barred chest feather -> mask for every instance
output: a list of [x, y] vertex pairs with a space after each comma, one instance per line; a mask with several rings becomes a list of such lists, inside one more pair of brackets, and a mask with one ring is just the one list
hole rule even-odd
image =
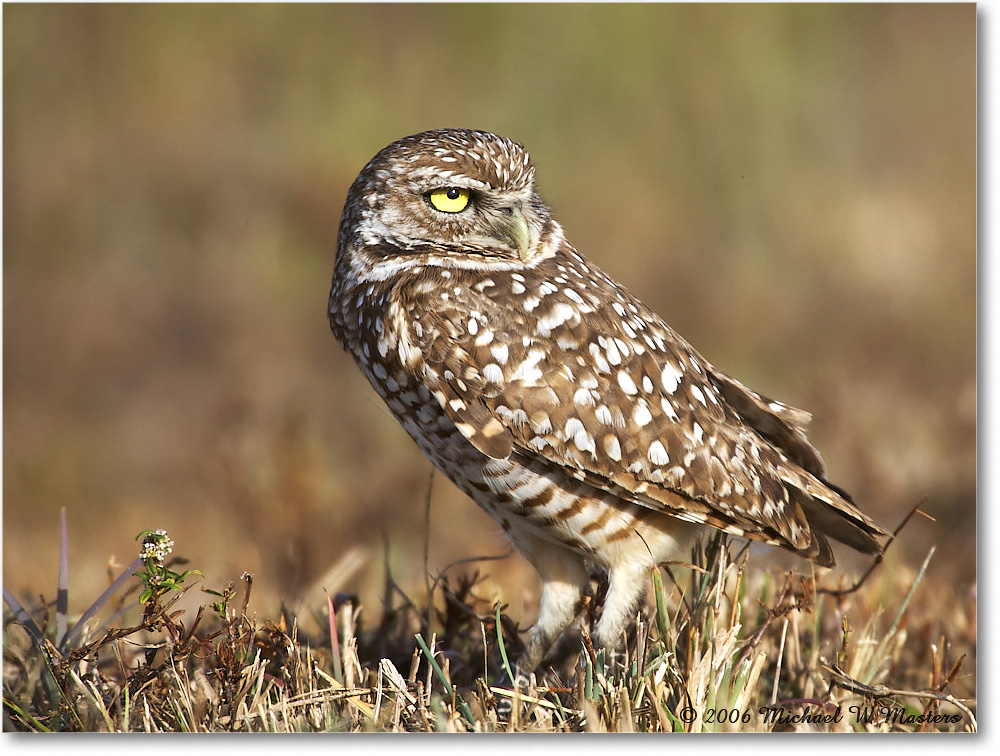
[[834, 561], [828, 544], [809, 524], [817, 521], [865, 549], [872, 539], [827, 513], [827, 505], [868, 529], [871, 522], [825, 482], [824, 464], [801, 430], [809, 415], [763, 397], [715, 369], [651, 310], [560, 240], [529, 261], [491, 260], [439, 255], [367, 257], [361, 277], [341, 277], [331, 298], [331, 326], [401, 423], [432, 461], [511, 533], [523, 524], [604, 560], [612, 557], [587, 537], [643, 540], [630, 551], [663, 560], [668, 554], [646, 543], [655, 534], [671, 534], [692, 523], [791, 548], [825, 565]]
[[[503, 431], [489, 410], [539, 433], [536, 438], [550, 437], [551, 444], [573, 444], [580, 434], [572, 422], [573, 401], [565, 402], [550, 388], [549, 352], [540, 345], [550, 339], [553, 330], [574, 320], [562, 298], [542, 303], [552, 284], [539, 284], [541, 296], [528, 293], [531, 272], [482, 272], [415, 265], [384, 281], [360, 282], [338, 294], [336, 301], [349, 303], [349, 309], [330, 307], [334, 332], [401, 425], [435, 466], [492, 517], [523, 552], [526, 542], [540, 541], [566, 546], [605, 567], [637, 560], [650, 566], [671, 557], [695, 535], [692, 528], [677, 519], [625, 499], [586, 480], [586, 475], [567, 476], [564, 468], [507, 443], [491, 447], [488, 432], [491, 422]], [[521, 310], [495, 300], [503, 295], [500, 286], [507, 286]], [[576, 352], [582, 345], [579, 339], [561, 338], [559, 347]], [[531, 397], [536, 382], [545, 384], [544, 397]], [[579, 303], [592, 312], [601, 302], [582, 299]], [[566, 386], [573, 386], [574, 375], [567, 365]], [[515, 403], [507, 392], [519, 394], [517, 410], [506, 405]], [[594, 440], [579, 445], [585, 450]]]

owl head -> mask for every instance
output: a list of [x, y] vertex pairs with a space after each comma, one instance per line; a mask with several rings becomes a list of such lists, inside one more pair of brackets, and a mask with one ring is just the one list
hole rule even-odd
[[341, 224], [338, 257], [349, 253], [380, 256], [428, 254], [456, 259], [525, 261], [532, 257], [551, 222], [548, 209], [534, 189], [534, 170], [527, 152], [519, 143], [481, 130], [442, 129], [408, 136], [385, 147], [364, 167], [349, 191]]

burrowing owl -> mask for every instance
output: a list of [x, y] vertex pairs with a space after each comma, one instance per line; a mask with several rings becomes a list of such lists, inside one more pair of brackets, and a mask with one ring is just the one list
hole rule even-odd
[[827, 482], [825, 464], [803, 434], [810, 415], [760, 395], [715, 368], [633, 294], [585, 259], [570, 245], [535, 188], [533, 165], [522, 145], [488, 132], [444, 128], [407, 137], [382, 149], [363, 169], [349, 190], [341, 222], [328, 314], [332, 330], [405, 429], [437, 467], [500, 524], [518, 550], [537, 570], [543, 582], [540, 613], [520, 664], [531, 671], [577, 613], [594, 565], [607, 571], [609, 588], [593, 639], [614, 650], [646, 589], [650, 567], [680, 556], [704, 526], [783, 547], [826, 567], [835, 564], [827, 536], [866, 553], [877, 553], [886, 532], [854, 505], [845, 492]]

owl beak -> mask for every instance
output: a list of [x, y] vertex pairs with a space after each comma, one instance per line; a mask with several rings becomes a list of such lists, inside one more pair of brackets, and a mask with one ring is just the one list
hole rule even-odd
[[527, 258], [527, 254], [531, 241], [530, 229], [527, 221], [519, 207], [515, 207], [511, 209], [511, 216], [507, 225], [506, 230], [510, 240], [517, 250], [518, 256], [522, 261]]

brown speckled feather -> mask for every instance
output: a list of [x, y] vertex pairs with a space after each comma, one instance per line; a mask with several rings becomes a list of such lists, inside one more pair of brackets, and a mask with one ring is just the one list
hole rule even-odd
[[534, 188], [534, 168], [520, 144], [485, 132], [453, 129], [416, 134], [386, 147], [367, 164], [351, 187], [343, 214], [329, 305], [330, 326], [402, 425], [433, 463], [493, 517], [543, 578], [542, 608], [521, 666], [531, 670], [573, 616], [594, 565], [609, 572], [609, 591], [594, 637], [600, 644], [615, 647], [644, 589], [647, 569], [679, 556], [705, 526], [784, 547], [827, 567], [835, 562], [828, 537], [865, 552], [878, 552], [885, 533], [838, 488], [827, 483], [825, 465], [804, 434], [810, 415], [761, 396], [713, 367], [651, 310], [573, 249]]

